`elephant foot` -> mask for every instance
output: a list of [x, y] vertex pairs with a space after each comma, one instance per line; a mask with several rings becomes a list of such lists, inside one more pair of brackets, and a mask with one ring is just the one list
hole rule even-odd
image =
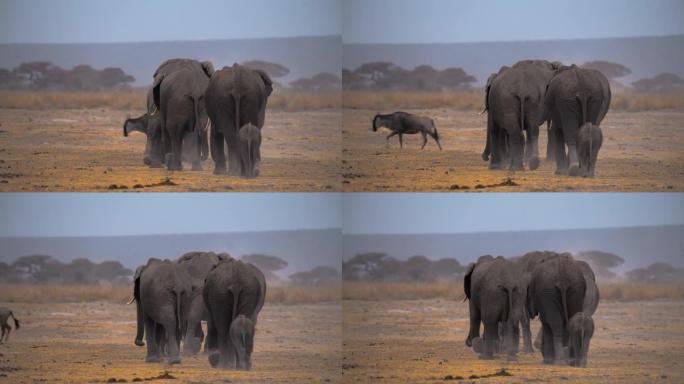
[[525, 353], [533, 353], [534, 351], [534, 350], [531, 346], [527, 346], [523, 348], [522, 352]]
[[500, 163], [490, 163], [489, 165], [489, 169], [492, 170], [500, 170], [502, 168]]
[[181, 362], [181, 358], [178, 356], [174, 356], [176, 357], [170, 357], [168, 360], [168, 364], [171, 365], [176, 364], [180, 364]]
[[135, 343], [135, 345], [140, 347], [145, 346], [145, 343], [141, 340], [136, 339], [134, 343]]
[[226, 168], [224, 167], [216, 167], [213, 172], [214, 175], [226, 175], [227, 173]]
[[544, 358], [543, 360], [543, 364], [547, 364], [550, 365], [554, 363], [554, 361], [555, 360], [551, 359]]
[[145, 360], [146, 363], [156, 363], [160, 362], [160, 357], [158, 356], [147, 356]]
[[565, 168], [557, 168], [555, 172], [553, 173], [556, 175], [566, 175], [568, 174], [568, 170]]
[[564, 359], [555, 359], [553, 362], [554, 365], [568, 365], [568, 360]]
[[472, 346], [473, 350], [477, 353], [483, 353], [484, 349], [484, 346], [483, 339], [479, 337], [477, 337], [473, 339]]
[[193, 163], [192, 166], [191, 170], [194, 171], [202, 171], [203, 169], [200, 163]]
[[577, 176], [579, 173], [579, 165], [577, 164], [571, 164], [568, 169], [568, 174], [571, 176]]
[[483, 161], [489, 161], [489, 155], [483, 153], [482, 156], [481, 155]]
[[489, 355], [481, 354], [477, 357], [481, 360], [493, 360], [494, 358], [494, 356], [493, 355]]
[[208, 359], [212, 367], [217, 367], [219, 363], [220, 358], [220, 354], [217, 352], [210, 352]]
[[517, 355], [507, 355], [507, 361], [513, 362], [518, 361]]
[[540, 161], [538, 157], [533, 157], [529, 162], [529, 169], [531, 170], [535, 170], [539, 167], [540, 163]]
[[162, 163], [151, 163], [150, 165], [149, 163], [149, 168], [163, 168], [163, 167]]

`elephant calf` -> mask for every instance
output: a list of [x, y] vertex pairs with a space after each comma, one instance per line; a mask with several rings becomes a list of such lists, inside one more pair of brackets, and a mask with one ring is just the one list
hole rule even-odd
[[19, 329], [20, 325], [18, 320], [10, 309], [4, 307], [0, 307], [0, 325], [2, 330], [2, 334], [0, 337], [0, 342], [4, 341], [8, 341], [9, 336], [11, 328], [8, 322], [10, 315], [14, 321], [15, 329]]
[[599, 126], [588, 122], [581, 126], [578, 132], [577, 139], [579, 170], [581, 176], [586, 177], [594, 177], [597, 158], [598, 153], [602, 144], [603, 137], [601, 129]]
[[568, 337], [570, 365], [580, 367], [586, 367], [589, 344], [594, 332], [594, 323], [591, 315], [586, 314], [583, 312], [578, 312], [569, 320], [568, 327]]
[[400, 148], [403, 148], [403, 134], [414, 134], [421, 133], [423, 140], [421, 150], [425, 147], [428, 135], [434, 139], [440, 150], [442, 149], [439, 140], [439, 135], [433, 120], [426, 117], [413, 115], [405, 112], [395, 112], [387, 115], [378, 114], [373, 118], [372, 129], [375, 132], [378, 128], [385, 127], [392, 131], [386, 138], [386, 142], [395, 135], [399, 135]]

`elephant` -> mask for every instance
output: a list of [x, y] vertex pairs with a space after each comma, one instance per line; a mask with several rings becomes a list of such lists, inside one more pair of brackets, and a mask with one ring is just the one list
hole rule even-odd
[[[268, 99], [273, 90], [273, 83], [265, 71], [249, 69], [236, 63], [231, 67], [227, 66], [213, 74], [205, 94], [207, 112], [212, 122], [211, 135], [211, 152], [215, 165], [214, 174], [226, 174], [226, 162], [224, 150], [224, 140], [228, 148], [229, 174], [246, 176], [243, 170], [248, 168], [248, 164], [242, 164], [240, 154], [240, 145], [247, 145], [238, 141], [238, 130], [249, 122], [261, 130], [265, 122], [265, 112]], [[259, 164], [251, 164], [253, 167]]]
[[594, 333], [594, 324], [592, 316], [583, 312], [579, 312], [570, 318], [568, 325], [568, 345], [570, 365], [578, 367], [586, 367], [589, 345]]
[[[203, 297], [212, 320], [209, 324], [208, 335], [209, 342], [213, 345], [218, 345], [218, 351], [210, 349], [209, 362], [213, 367], [250, 369], [254, 339], [254, 332], [247, 332], [251, 327], [255, 327], [257, 323], [257, 317], [264, 304], [266, 292], [266, 283], [264, 275], [257, 267], [239, 260], [232, 259], [220, 261], [208, 274], [203, 289]], [[250, 320], [251, 324], [246, 324], [241, 320], [233, 328], [233, 324], [240, 314]], [[241, 337], [232, 338], [231, 329], [235, 329], [232, 333]]]
[[0, 344], [3, 340], [6, 342], [8, 341], [11, 330], [11, 328], [8, 322], [9, 318], [12, 317], [14, 322], [15, 329], [19, 330], [20, 326], [19, 320], [16, 318], [11, 310], [5, 307], [0, 307], [0, 326], [2, 330], [2, 333], [0, 337]]
[[[193, 155], [191, 159], [192, 165], [192, 170], [201, 170], [201, 164], [202, 156], [201, 151], [202, 131], [207, 129], [209, 124], [204, 101], [204, 92], [210, 81], [204, 72], [197, 68], [183, 68], [163, 76], [157, 76], [153, 88], [154, 102], [160, 112], [161, 118], [162, 146], [165, 155], [164, 160], [168, 170], [182, 170], [182, 160], [183, 144], [194, 144]], [[192, 134], [193, 140], [183, 140], [187, 134]]]
[[532, 171], [539, 167], [539, 153], [538, 146], [539, 126], [547, 120], [546, 116], [543, 96], [547, 85], [561, 64], [557, 62], [550, 62], [543, 60], [522, 60], [510, 67], [503, 66], [498, 73], [490, 75], [485, 88], [485, 107], [483, 112], [488, 111], [487, 132], [487, 141], [482, 156], [484, 161], [490, 160], [489, 169], [501, 169], [503, 161], [509, 161], [511, 170], [520, 170], [524, 168], [523, 164], [525, 160]]
[[260, 129], [251, 123], [248, 123], [241, 127], [238, 134], [238, 145], [240, 153], [241, 174], [245, 177], [250, 178], [258, 177], [261, 158], [260, 154], [261, 136]]
[[579, 172], [582, 177], [594, 177], [598, 153], [602, 145], [603, 137], [600, 127], [589, 122], [587, 122], [581, 126], [577, 135], [577, 146], [579, 166]]
[[[124, 123], [123, 130], [124, 137], [126, 137], [132, 132], [137, 131], [146, 135], [146, 143], [143, 161], [144, 164], [152, 168], [157, 168], [162, 167], [163, 156], [162, 156], [161, 133], [161, 122], [157, 107], [154, 103], [153, 88], [150, 88], [147, 94], [146, 111], [143, 115], [133, 118], [127, 118]], [[188, 132], [183, 139], [184, 143], [182, 157], [184, 161], [191, 162], [194, 154], [193, 150], [196, 146], [194, 142], [194, 135]], [[208, 126], [205, 126], [200, 132], [200, 156], [202, 161], [206, 160], [209, 156], [208, 137]], [[206, 122], [210, 125], [210, 121]]]
[[484, 324], [484, 344], [480, 359], [492, 359], [499, 342], [499, 322], [503, 325], [504, 347], [510, 360], [515, 359], [518, 350], [519, 336], [517, 325], [522, 314], [524, 297], [518, 280], [515, 276], [518, 272], [515, 264], [500, 256], [495, 258], [489, 255], [479, 257], [477, 262], [470, 265], [464, 277], [464, 289], [466, 298], [469, 302], [470, 318], [470, 328], [465, 344], [469, 346], [479, 343], [480, 322]]
[[[205, 305], [202, 293], [205, 279], [210, 270], [221, 261], [231, 259], [230, 255], [225, 253], [217, 254], [213, 252], [188, 252], [181, 256], [176, 262], [179, 266], [185, 270], [191, 278], [193, 282], [192, 284], [195, 288], [190, 299], [190, 305], [187, 312], [187, 325], [185, 331], [183, 346], [183, 355], [188, 356], [193, 355], [199, 352], [204, 336], [201, 324], [202, 320], [209, 322], [211, 321], [208, 311]], [[205, 351], [217, 347], [205, 342]]]
[[581, 268], [570, 255], [560, 255], [543, 262], [534, 269], [531, 282], [528, 288], [527, 299], [528, 303], [527, 308], [530, 318], [534, 318], [538, 314], [542, 323], [542, 329], [541, 350], [545, 364], [566, 364], [565, 348], [568, 342], [568, 320], [583, 309], [586, 290], [586, 282]]
[[423, 140], [421, 148], [422, 151], [427, 143], [427, 135], [434, 139], [440, 150], [442, 149], [439, 139], [439, 134], [432, 119], [427, 117], [419, 116], [400, 111], [389, 114], [376, 114], [373, 119], [372, 127], [372, 131], [376, 132], [378, 128], [383, 127], [388, 128], [391, 132], [386, 138], [386, 143], [392, 136], [399, 135], [400, 148], [403, 148], [403, 134], [412, 134], [421, 133]]
[[588, 122], [598, 126], [606, 115], [611, 103], [611, 92], [609, 82], [603, 74], [596, 70], [580, 68], [575, 65], [562, 67], [554, 76], [549, 83], [545, 92], [544, 101], [547, 118], [551, 118], [553, 140], [555, 144], [556, 174], [575, 176], [579, 175], [579, 163], [577, 143], [579, 130], [581, 126]]
[[137, 313], [138, 333], [136, 337], [136, 345], [142, 345], [142, 324], [144, 324], [144, 332], [147, 344], [147, 353], [146, 362], [159, 362], [161, 353], [166, 349], [169, 364], [175, 364], [181, 361], [179, 353], [183, 330], [187, 321], [187, 314], [193, 295], [192, 279], [186, 271], [175, 263], [168, 260], [160, 260], [152, 257], [145, 265], [138, 268], [134, 276], [134, 295], [132, 300], [137, 302]]

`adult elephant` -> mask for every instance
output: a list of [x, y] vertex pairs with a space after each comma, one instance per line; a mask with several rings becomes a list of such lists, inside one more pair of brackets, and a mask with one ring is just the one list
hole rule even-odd
[[208, 115], [212, 122], [211, 137], [211, 152], [215, 165], [214, 174], [226, 174], [226, 162], [224, 150], [224, 140], [228, 148], [229, 173], [233, 175], [250, 176], [258, 173], [259, 163], [254, 161], [244, 165], [240, 155], [241, 151], [240, 145], [244, 146], [253, 144], [238, 139], [238, 132], [244, 125], [251, 124], [262, 130], [265, 120], [265, 112], [268, 98], [272, 92], [272, 81], [264, 71], [251, 69], [235, 63], [232, 67], [224, 67], [213, 75], [205, 94]]
[[535, 268], [529, 288], [528, 301], [528, 309], [530, 318], [534, 318], [538, 313], [542, 323], [542, 334], [541, 349], [544, 363], [566, 364], [565, 348], [568, 342], [568, 320], [583, 309], [586, 290], [586, 284], [582, 269], [570, 255], [560, 255], [545, 261]]
[[514, 359], [518, 349], [519, 338], [518, 323], [522, 314], [524, 297], [517, 276], [516, 265], [510, 261], [500, 256], [495, 258], [487, 255], [479, 257], [476, 263], [471, 264], [464, 278], [464, 289], [466, 297], [469, 301], [470, 321], [470, 327], [466, 342], [466, 346], [472, 346], [475, 341], [480, 338], [480, 323], [484, 324], [484, 346], [480, 359], [492, 359], [499, 341], [499, 325], [502, 324], [502, 332], [504, 339], [504, 347], [510, 359]]
[[[123, 130], [124, 137], [126, 137], [131, 133], [137, 131], [146, 135], [146, 142], [143, 159], [143, 163], [152, 168], [157, 168], [162, 167], [163, 158], [161, 141], [161, 122], [160, 115], [154, 102], [153, 93], [153, 88], [150, 88], [147, 93], [146, 106], [146, 111], [143, 115], [133, 118], [127, 118], [124, 123]], [[187, 133], [183, 139], [184, 144], [183, 147], [182, 159], [186, 162], [192, 162], [196, 148], [195, 139], [193, 133]], [[200, 156], [202, 161], [206, 160], [209, 155], [208, 138], [208, 127], [204, 126], [200, 131]]]
[[[205, 280], [209, 272], [222, 260], [228, 260], [232, 257], [225, 253], [217, 254], [213, 252], [189, 252], [181, 256], [176, 262], [180, 267], [186, 271], [191, 278], [193, 289], [189, 307], [187, 313], [187, 323], [183, 345], [183, 355], [188, 356], [198, 353], [204, 339], [204, 335], [201, 324], [201, 321], [211, 322], [211, 320], [202, 295]], [[217, 346], [205, 342], [205, 352]], [[207, 328], [211, 328], [210, 324]]]
[[238, 260], [231, 259], [219, 262], [207, 276], [203, 291], [203, 297], [211, 317], [209, 333], [209, 342], [214, 343], [212, 337], [217, 339], [218, 351], [210, 351], [209, 361], [212, 366], [231, 369], [235, 368], [247, 370], [251, 369], [251, 355], [253, 350], [254, 332], [257, 321], [257, 317], [264, 304], [266, 292], [266, 284], [264, 275], [259, 269], [252, 265]]
[[[527, 162], [530, 169], [535, 170], [539, 165], [539, 152], [538, 145], [539, 127], [545, 120], [544, 102], [543, 97], [545, 89], [556, 70], [560, 67], [560, 63], [541, 60], [523, 60], [510, 67], [502, 67], [497, 74], [492, 74], [488, 80], [485, 90], [486, 94], [485, 109], [488, 113], [487, 132], [487, 142], [482, 158], [490, 161], [489, 169], [500, 169], [504, 160], [510, 161], [510, 169], [516, 170], [523, 169], [523, 163]], [[510, 159], [505, 159], [504, 154], [508, 154]]]
[[192, 282], [190, 276], [175, 263], [168, 260], [162, 260], [151, 258], [145, 265], [138, 268], [134, 276], [134, 299], [137, 304], [137, 317], [138, 333], [136, 337], [136, 345], [142, 345], [142, 330], [143, 324], [147, 345], [147, 353], [146, 362], [160, 362], [160, 355], [166, 349], [169, 364], [180, 363], [180, 343], [187, 318], [187, 313], [192, 295]]
[[598, 71], [590, 69], [584, 69], [573, 65], [568, 67], [562, 67], [549, 83], [545, 95], [545, 108], [547, 115], [552, 121], [552, 127], [551, 131], [555, 145], [556, 174], [567, 174], [574, 176], [579, 175], [579, 162], [577, 148], [577, 134], [581, 126], [585, 123], [589, 122], [599, 126], [610, 106], [611, 98], [611, 92], [609, 83], [606, 77]]

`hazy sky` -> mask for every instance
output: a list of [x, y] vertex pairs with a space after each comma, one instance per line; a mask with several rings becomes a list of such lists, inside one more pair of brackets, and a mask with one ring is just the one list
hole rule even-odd
[[584, 38], [665, 35], [684, 33], [684, 0], [584, 0], [562, 1], [536, 0], [464, 0], [460, 1], [444, 0], [344, 0], [343, 42], [348, 43], [415, 43], [538, 40]]
[[69, 43], [192, 40], [337, 35], [341, 34], [341, 5], [339, 0], [184, 0], [49, 0], [0, 0], [0, 43]]
[[101, 194], [67, 193], [2, 193], [0, 197], [0, 237], [11, 236], [101, 236], [118, 235], [233, 232], [296, 229], [341, 228], [340, 212], [341, 194], [331, 193], [179, 193]]
[[353, 234], [372, 233], [376, 234], [399, 233], [441, 233], [582, 228], [622, 227], [645, 225], [684, 224], [684, 194], [664, 193], [507, 193], [464, 194], [458, 195], [442, 193], [356, 193], [344, 195], [343, 232]]

